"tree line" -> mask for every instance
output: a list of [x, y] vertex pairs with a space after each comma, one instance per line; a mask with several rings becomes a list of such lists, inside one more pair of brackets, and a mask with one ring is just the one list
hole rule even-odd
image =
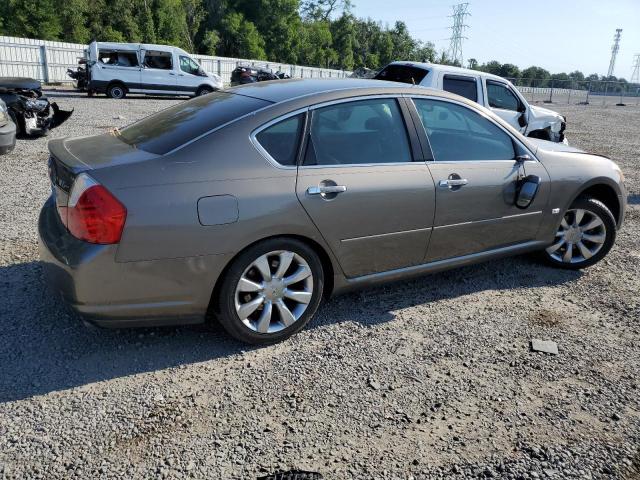
[[0, 32], [5, 35], [88, 44], [91, 40], [171, 44], [194, 53], [261, 60], [349, 70], [360, 67], [377, 68], [395, 59], [434, 61], [437, 57], [433, 44], [420, 41], [411, 36], [405, 23], [398, 20], [392, 27], [370, 19], [356, 18], [352, 12], [350, 0], [64, 0], [5, 0], [0, 3]]
[[472, 58], [468, 60], [468, 68], [479, 70], [506, 78], [518, 86], [566, 88], [581, 89], [585, 90], [589, 89], [593, 92], [616, 92], [627, 91], [630, 84], [625, 78], [613, 76], [602, 76], [594, 73], [587, 75], [578, 70], [568, 73], [551, 73], [542, 67], [532, 66], [522, 70], [515, 65], [508, 63], [503, 64], [495, 60], [480, 64], [476, 59]]
[[[154, 43], [174, 45], [195, 53], [349, 70], [360, 68], [377, 69], [394, 60], [409, 60], [452, 64], [445, 51], [437, 52], [433, 43], [420, 41], [412, 36], [404, 22], [398, 20], [391, 27], [369, 18], [358, 18], [353, 14], [351, 0], [36, 0], [1, 0], [0, 5], [0, 33], [4, 35], [87, 44], [94, 39], [102, 41]], [[521, 70], [515, 65], [493, 61], [481, 64], [471, 58], [466, 66], [496, 74], [528, 86], [547, 87], [554, 81], [557, 86], [560, 80], [574, 80], [581, 89], [593, 80], [626, 81], [615, 77], [605, 78], [594, 74], [586, 76], [580, 72], [552, 74], [543, 68], [534, 66]]]

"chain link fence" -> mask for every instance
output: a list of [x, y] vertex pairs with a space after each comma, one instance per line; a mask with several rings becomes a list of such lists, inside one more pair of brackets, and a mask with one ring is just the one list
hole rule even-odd
[[[48, 41], [4, 36], [0, 36], [0, 77], [30, 77], [46, 83], [72, 83], [72, 79], [67, 76], [67, 69], [77, 67], [79, 58], [84, 57], [84, 50], [88, 46], [81, 44]], [[232, 71], [238, 66], [249, 66], [283, 72], [294, 78], [346, 78], [352, 73], [347, 71], [303, 66], [257, 60], [200, 55], [193, 55], [201, 64], [206, 71], [220, 75], [225, 83], [229, 84]]]
[[627, 82], [611, 81], [565, 80], [519, 78], [515, 79], [509, 79], [525, 97], [529, 103], [579, 104], [634, 106], [640, 105], [640, 84], [632, 84]]

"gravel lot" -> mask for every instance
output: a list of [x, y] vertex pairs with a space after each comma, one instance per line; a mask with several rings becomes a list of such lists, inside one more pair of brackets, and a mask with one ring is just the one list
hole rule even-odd
[[[276, 346], [252, 350], [231, 340], [217, 327], [112, 331], [86, 328], [45, 290], [38, 261], [36, 226], [38, 210], [48, 195], [46, 139], [20, 140], [14, 153], [0, 158], [0, 386], [0, 478], [239, 478], [252, 479], [270, 472], [294, 468], [317, 471], [328, 479], [480, 477], [521, 478], [640, 478], [640, 107], [551, 105], [568, 117], [568, 138], [573, 145], [608, 155], [620, 163], [627, 177], [630, 207], [616, 246], [606, 260], [583, 272], [565, 272], [541, 266], [528, 257], [508, 259], [336, 298], [322, 306], [316, 320], [297, 337]], [[72, 118], [49, 137], [95, 134], [125, 124], [177, 101], [158, 99], [127, 99], [122, 101], [58, 94], [60, 106], [76, 108]], [[532, 337], [557, 341], [557, 357], [528, 351]]]

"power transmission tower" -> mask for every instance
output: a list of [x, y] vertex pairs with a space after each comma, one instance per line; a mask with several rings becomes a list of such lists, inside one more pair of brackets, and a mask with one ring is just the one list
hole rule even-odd
[[633, 71], [630, 82], [633, 83], [640, 84], [640, 54], [636, 54], [634, 57], [634, 62]]
[[460, 3], [452, 6], [453, 12], [451, 16], [453, 19], [452, 33], [450, 39], [449, 55], [451, 60], [454, 62], [458, 62], [462, 66], [463, 64], [462, 41], [468, 38], [463, 35], [465, 27], [466, 28], [470, 27], [464, 23], [466, 16], [470, 16], [468, 9], [469, 3]]
[[618, 28], [614, 36], [614, 43], [612, 47], [612, 52], [608, 72], [607, 77], [611, 77], [614, 71], [616, 59], [619, 50], [619, 46], [621, 35], [622, 29]]

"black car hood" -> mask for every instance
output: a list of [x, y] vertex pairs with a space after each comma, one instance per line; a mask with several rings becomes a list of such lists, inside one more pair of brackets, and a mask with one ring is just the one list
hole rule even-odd
[[0, 88], [11, 89], [34, 90], [41, 90], [41, 85], [40, 81], [31, 78], [19, 77], [0, 77]]

